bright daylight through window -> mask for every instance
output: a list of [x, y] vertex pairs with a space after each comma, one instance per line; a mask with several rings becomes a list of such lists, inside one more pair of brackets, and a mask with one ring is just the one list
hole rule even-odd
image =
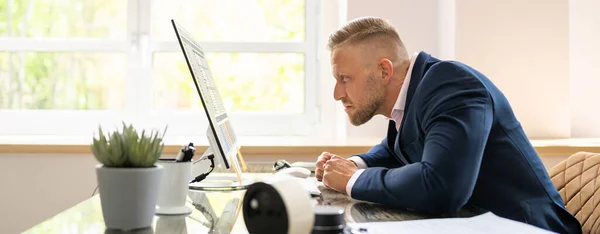
[[239, 135], [308, 135], [317, 120], [316, 78], [317, 70], [317, 0], [33, 0], [0, 0], [0, 127], [0, 135], [90, 135], [100, 124], [113, 126], [123, 121], [134, 122], [140, 126], [163, 127], [168, 124], [170, 135], [204, 135], [207, 124], [200, 101], [170, 22], [173, 18], [191, 33], [203, 46], [223, 100]]

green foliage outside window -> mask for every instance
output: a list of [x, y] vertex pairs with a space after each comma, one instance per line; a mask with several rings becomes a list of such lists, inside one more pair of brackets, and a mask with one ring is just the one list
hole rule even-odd
[[[126, 90], [128, 61], [126, 52], [12, 52], [0, 51], [0, 109], [65, 109], [70, 110], [123, 109], [126, 97], [131, 90]], [[169, 20], [176, 17], [198, 40], [221, 41], [254, 41], [267, 42], [304, 40], [304, 1], [273, 0], [197, 1], [185, 0], [171, 1], [161, 0], [156, 3], [161, 10], [153, 14], [152, 27], [154, 40], [175, 40]], [[289, 53], [208, 53], [209, 62], [227, 109], [231, 111], [255, 111], [302, 112], [304, 98], [304, 55]], [[127, 0], [0, 0], [0, 37], [19, 38], [53, 38], [58, 39], [87, 38], [117, 40], [127, 40]], [[154, 53], [152, 77], [141, 77], [141, 81], [153, 78], [152, 100], [155, 108], [161, 110], [168, 109], [185, 110], [201, 108], [200, 103], [181, 52], [168, 53]]]

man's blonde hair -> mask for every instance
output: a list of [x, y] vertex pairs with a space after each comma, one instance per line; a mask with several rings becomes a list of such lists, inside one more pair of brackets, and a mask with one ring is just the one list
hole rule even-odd
[[374, 17], [365, 17], [353, 20], [347, 23], [347, 24], [330, 35], [328, 43], [328, 49], [332, 50], [340, 46], [347, 44], [352, 44], [372, 39], [379, 39], [384, 43], [394, 42], [397, 48], [401, 49], [401, 51], [406, 51], [405, 47], [399, 36], [398, 32], [396, 30], [390, 23], [383, 19]]

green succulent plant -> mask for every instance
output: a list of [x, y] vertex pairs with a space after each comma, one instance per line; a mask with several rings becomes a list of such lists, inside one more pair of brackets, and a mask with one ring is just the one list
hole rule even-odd
[[105, 136], [101, 126], [99, 132], [98, 138], [94, 137], [91, 149], [96, 159], [106, 167], [153, 167], [160, 157], [164, 147], [163, 138], [166, 132], [166, 128], [161, 136], [155, 129], [147, 135], [144, 129], [140, 136], [131, 124], [127, 125], [123, 122], [123, 127], [121, 131], [110, 132]]

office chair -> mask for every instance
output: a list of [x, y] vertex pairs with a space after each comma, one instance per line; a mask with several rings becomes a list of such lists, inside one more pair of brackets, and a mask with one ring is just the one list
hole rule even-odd
[[568, 211], [573, 214], [580, 223], [584, 234], [600, 234], [600, 153], [582, 152], [577, 152], [555, 166], [549, 170], [549, 174], [554, 185], [558, 190], [563, 200]]

